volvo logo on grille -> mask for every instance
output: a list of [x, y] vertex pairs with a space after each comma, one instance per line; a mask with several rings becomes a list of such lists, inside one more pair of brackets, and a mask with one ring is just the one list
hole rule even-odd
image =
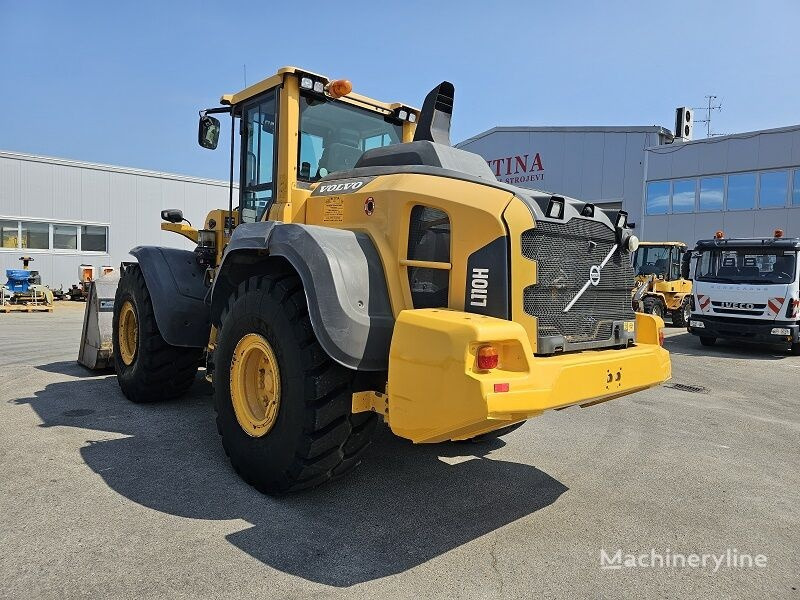
[[597, 286], [600, 281], [600, 267], [597, 265], [593, 265], [590, 269], [590, 278], [589, 280], [592, 286]]
[[600, 281], [600, 272], [605, 266], [617, 250], [618, 246], [616, 243], [611, 249], [602, 262], [598, 265], [594, 265], [590, 267], [590, 273], [589, 278], [583, 286], [563, 310], [564, 313], [568, 312], [578, 300], [586, 291], [591, 286], [597, 286]]

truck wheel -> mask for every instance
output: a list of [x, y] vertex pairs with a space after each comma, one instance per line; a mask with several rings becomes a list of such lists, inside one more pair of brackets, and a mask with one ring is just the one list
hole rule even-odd
[[678, 309], [672, 312], [672, 321], [674, 326], [683, 328], [687, 327], [690, 319], [691, 311], [690, 307], [689, 296], [686, 296]]
[[139, 265], [131, 265], [123, 271], [115, 297], [112, 329], [114, 362], [119, 384], [125, 396], [130, 400], [137, 403], [155, 402], [179, 397], [187, 391], [194, 381], [203, 350], [198, 348], [188, 348], [169, 345], [160, 334], [155, 318], [152, 301]]
[[700, 341], [703, 346], [709, 346], [707, 347], [714, 346], [715, 344], [717, 339], [716, 337], [704, 336], [700, 336]]
[[321, 347], [313, 331], [301, 281], [293, 272], [254, 277], [241, 283], [231, 296], [223, 315], [215, 357], [214, 393], [218, 427], [224, 448], [235, 470], [251, 485], [263, 493], [276, 494], [313, 487], [344, 474], [358, 464], [376, 429], [377, 417], [372, 413], [352, 413], [352, 395], [356, 388], [356, 372], [334, 362]]
[[800, 342], [794, 342], [796, 343], [792, 343], [790, 350], [791, 354], [795, 356], [800, 356]]
[[644, 312], [656, 316], [658, 316], [663, 319], [667, 310], [661, 299], [651, 296], [649, 296], [644, 298], [643, 302]]
[[487, 433], [484, 433], [464, 441], [478, 443], [490, 441], [498, 438], [510, 433], [521, 427], [527, 421], [522, 421]]

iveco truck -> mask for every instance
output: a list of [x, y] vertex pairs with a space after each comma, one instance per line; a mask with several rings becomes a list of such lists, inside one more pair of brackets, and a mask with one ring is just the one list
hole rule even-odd
[[716, 233], [714, 239], [698, 241], [691, 256], [682, 264], [685, 275], [692, 274], [694, 281], [688, 332], [698, 336], [702, 345], [711, 346], [720, 338], [780, 344], [791, 347], [791, 354], [800, 355], [800, 262], [798, 258], [800, 239], [784, 237], [782, 230], [776, 230], [772, 238], [726, 239], [722, 231]]

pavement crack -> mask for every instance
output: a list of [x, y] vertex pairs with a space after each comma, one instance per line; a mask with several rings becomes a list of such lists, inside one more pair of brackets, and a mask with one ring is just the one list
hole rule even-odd
[[504, 580], [502, 575], [498, 568], [498, 561], [496, 553], [498, 542], [499, 544], [499, 534], [495, 534], [492, 544], [490, 548], [491, 564], [493, 570], [498, 578], [499, 586], [498, 588], [499, 596], [502, 597], [504, 588]]

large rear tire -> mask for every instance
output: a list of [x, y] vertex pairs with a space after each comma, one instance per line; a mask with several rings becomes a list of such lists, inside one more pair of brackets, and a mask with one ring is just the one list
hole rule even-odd
[[215, 354], [214, 393], [218, 427], [224, 448], [234, 468], [244, 480], [263, 493], [276, 494], [314, 487], [344, 474], [358, 465], [377, 428], [377, 416], [372, 413], [352, 413], [352, 393], [358, 390], [357, 373], [334, 362], [321, 347], [313, 331], [301, 281], [294, 272], [253, 277], [241, 283], [231, 296], [224, 311]]
[[135, 403], [147, 403], [176, 398], [184, 394], [194, 382], [203, 349], [170, 346], [161, 335], [156, 322], [152, 301], [139, 265], [129, 265], [122, 273], [115, 298], [113, 320], [113, 350], [115, 367], [119, 384], [125, 396]]
[[687, 327], [690, 318], [691, 312], [689, 296], [687, 295], [678, 309], [672, 312], [672, 320], [673, 326], [683, 328]]
[[717, 338], [716, 337], [706, 336], [700, 336], [700, 341], [703, 346], [710, 347], [715, 345], [717, 340]]

